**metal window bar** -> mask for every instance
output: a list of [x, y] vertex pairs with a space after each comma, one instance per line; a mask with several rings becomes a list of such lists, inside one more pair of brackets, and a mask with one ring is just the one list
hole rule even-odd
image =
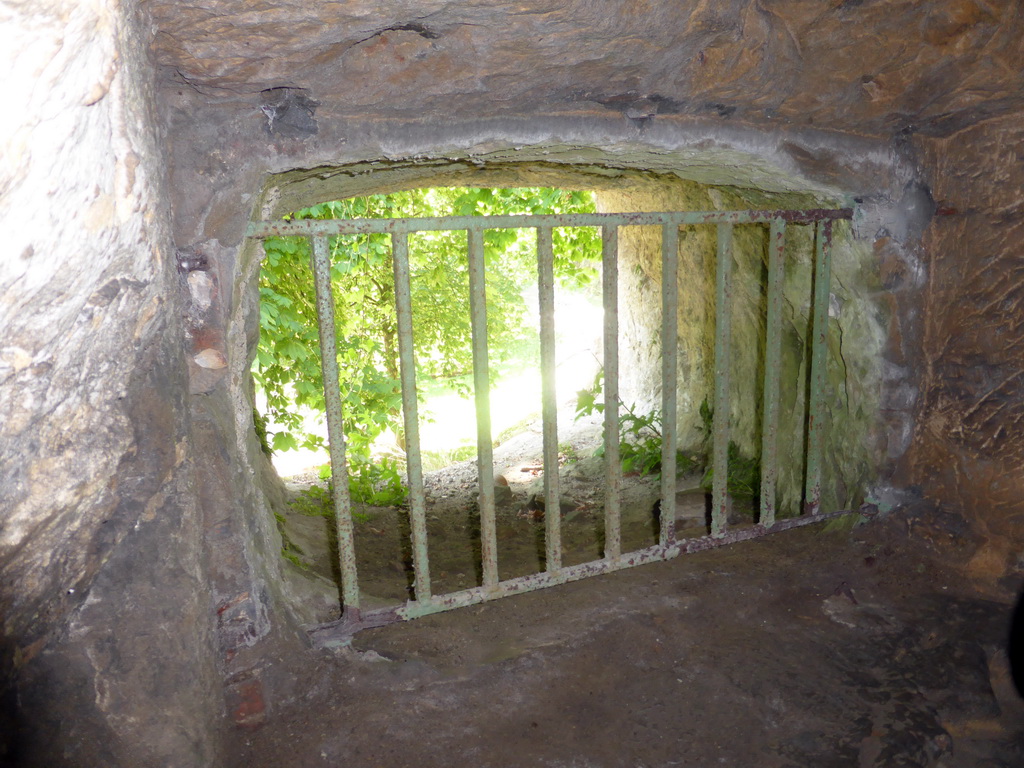
[[775, 521], [777, 466], [777, 436], [779, 408], [781, 365], [781, 336], [785, 235], [785, 222], [777, 219], [770, 224], [766, 331], [765, 376], [763, 392], [761, 502], [761, 523], [770, 528]]
[[[312, 630], [314, 641], [322, 645], [340, 644], [357, 631], [560, 584], [741, 541], [823, 520], [843, 512], [822, 513], [820, 509], [832, 222], [852, 218], [852, 208], [787, 211], [669, 212], [345, 220], [310, 220], [250, 223], [249, 237], [302, 236], [311, 239], [334, 491], [334, 499], [344, 608], [341, 619]], [[337, 234], [390, 233], [392, 241], [404, 419], [406, 433], [415, 598], [394, 607], [361, 612], [342, 423], [328, 239]], [[416, 231], [463, 230], [467, 233], [480, 492], [482, 585], [443, 595], [432, 595], [425, 518], [425, 495], [420, 454], [407, 236]], [[498, 578], [487, 348], [483, 234], [486, 229], [525, 228], [536, 229], [541, 333], [541, 352], [545, 518], [545, 571], [503, 581]], [[557, 451], [552, 230], [556, 227], [600, 226], [602, 233], [604, 324], [604, 423], [606, 472], [605, 543], [603, 559], [568, 567], [562, 566]], [[621, 551], [618, 403], [618, 229], [644, 225], [662, 228], [662, 469], [659, 543], [624, 555]], [[676, 483], [678, 228], [698, 224], [717, 225], [716, 309], [712, 515], [710, 535], [677, 541], [674, 529]], [[729, 359], [732, 241], [734, 224], [770, 224], [762, 445], [761, 518], [751, 527], [728, 532]], [[775, 520], [783, 262], [787, 224], [815, 225], [815, 242], [804, 515], [782, 521]]]
[[678, 350], [678, 227], [666, 223], [662, 228], [662, 430], [661, 487], [659, 542], [660, 546], [668, 546], [675, 538], [677, 414]]
[[[543, 467], [558, 467], [557, 404], [555, 370], [554, 281], [553, 258], [553, 229], [549, 226], [537, 227], [538, 291], [540, 324], [542, 391]], [[545, 571], [556, 574], [562, 567], [560, 499], [559, 472], [543, 472], [543, 486], [545, 505]]]
[[412, 328], [411, 291], [408, 256], [408, 234], [396, 233], [392, 238], [398, 339], [405, 439], [407, 450], [407, 473], [410, 492], [410, 527], [413, 553], [414, 587], [417, 598], [422, 601], [429, 601], [432, 593], [430, 582], [427, 540], [425, 496], [420, 446], [418, 409]]
[[830, 255], [832, 228], [832, 221], [817, 221], [816, 226], [814, 269], [812, 344], [808, 414], [807, 454], [805, 498], [805, 514], [814, 515], [820, 510], [821, 486], [821, 468], [824, 425], [824, 399], [831, 263]]
[[713, 474], [711, 535], [717, 539], [724, 535], [731, 503], [727, 491], [730, 405], [729, 400], [730, 373], [731, 297], [732, 224], [724, 223], [717, 226], [716, 279], [715, 370], [714, 408], [713, 421]]
[[605, 535], [604, 550], [605, 560], [616, 561], [621, 554], [620, 500], [621, 484], [620, 439], [618, 406], [619, 402], [618, 373], [618, 227], [606, 225], [602, 230], [602, 272], [604, 317], [603, 336], [603, 356], [604, 378], [603, 392], [604, 408], [604, 452], [606, 482], [604, 498], [605, 516]]

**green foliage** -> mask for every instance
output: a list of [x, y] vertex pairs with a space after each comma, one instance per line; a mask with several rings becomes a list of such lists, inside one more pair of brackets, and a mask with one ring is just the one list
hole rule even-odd
[[569, 464], [573, 464], [579, 461], [580, 457], [579, 453], [575, 447], [570, 442], [563, 442], [558, 444], [558, 451], [559, 457], [563, 463]]
[[408, 490], [403, 481], [402, 467], [394, 459], [385, 457], [373, 460], [362, 454], [349, 453], [348, 469], [350, 495], [353, 501], [373, 506], [398, 506], [405, 502], [408, 496]]
[[[353, 500], [371, 504], [396, 503], [405, 498], [398, 463], [372, 460], [372, 445], [386, 429], [401, 435], [401, 397], [392, 256], [388, 234], [337, 236], [330, 240], [331, 271], [342, 400]], [[264, 240], [265, 258], [259, 283], [261, 336], [252, 372], [257, 386], [267, 399], [269, 417], [282, 428], [272, 437], [272, 450], [321, 449], [324, 440], [304, 428], [302, 410], [325, 413], [309, 240], [301, 237], [277, 237]], [[422, 232], [409, 238], [414, 353], [419, 378], [450, 378], [463, 376], [472, 369], [472, 357], [465, 234], [461, 232]], [[293, 214], [290, 219], [394, 218], [463, 215], [576, 213], [594, 211], [590, 193], [550, 189], [492, 189], [434, 188], [321, 203]], [[536, 274], [533, 229], [489, 230], [484, 234], [489, 348], [492, 365], [499, 368], [521, 354], [527, 316], [520, 276]], [[554, 229], [555, 272], [562, 286], [578, 287], [593, 282], [600, 239], [594, 228]]]
[[[646, 414], [636, 412], [636, 405], [627, 405], [619, 400], [620, 456], [624, 474], [636, 473], [642, 476], [651, 475], [660, 476], [662, 461], [662, 413], [656, 409]], [[731, 440], [728, 449], [728, 462], [727, 489], [730, 494], [737, 497], [758, 498], [761, 469], [759, 459], [743, 456], [737, 444]], [[713, 442], [713, 410], [705, 399], [699, 409], [704, 437], [700, 451], [694, 454], [677, 453], [677, 474], [684, 474], [706, 467], [700, 486], [711, 491], [714, 476], [710, 458]], [[577, 418], [603, 411], [603, 370], [599, 370], [591, 387], [577, 392]], [[603, 454], [603, 446], [597, 454]]]
[[427, 472], [443, 468], [455, 463], [475, 458], [477, 454], [476, 444], [466, 444], [453, 448], [441, 450], [423, 450], [421, 457], [423, 471]]
[[603, 368], [599, 368], [591, 386], [577, 392], [576, 419], [591, 415], [594, 413], [603, 413], [604, 407], [603, 402], [600, 398], [603, 392]]
[[287, 534], [285, 526], [285, 517], [279, 513], [275, 512], [275, 519], [282, 541], [281, 556], [300, 568], [304, 569], [308, 566], [302, 559], [305, 553], [293, 542]]
[[301, 491], [297, 497], [288, 504], [293, 511], [306, 516], [323, 516], [328, 517], [333, 514], [332, 500], [333, 496], [333, 489], [329, 486], [322, 486], [314, 485]]
[[[730, 441], [727, 451], [727, 475], [726, 484], [728, 493], [734, 497], [757, 498], [760, 493], [760, 484], [761, 466], [758, 458], [743, 456], [739, 447], [735, 442]], [[706, 455], [710, 456], [713, 443], [713, 427], [714, 413], [706, 398], [701, 404], [699, 411], [702, 423], [703, 439]], [[701, 486], [709, 491], [713, 488], [714, 472], [710, 459], [707, 459], [707, 468], [701, 482]]]
[[266, 417], [259, 413], [257, 409], [253, 408], [252, 413], [253, 417], [254, 429], [262, 451], [266, 456], [270, 457], [273, 455], [273, 451], [268, 442], [267, 424]]
[[[314, 485], [302, 490], [296, 498], [289, 502], [289, 507], [294, 511], [302, 515], [313, 517], [322, 517], [330, 519], [334, 517], [334, 491], [333, 484], [329, 482], [322, 486]], [[352, 512], [353, 521], [364, 522], [370, 518], [367, 514], [360, 512]], [[283, 519], [279, 517], [279, 522], [283, 524]], [[387, 506], [383, 504], [378, 506]]]
[[[637, 413], [635, 405], [627, 405], [619, 399], [619, 430], [620, 437], [619, 452], [623, 474], [637, 473], [641, 476], [653, 475], [657, 477], [661, 475], [663, 438], [661, 433], [662, 415], [658, 409], [646, 414]], [[576, 419], [596, 413], [603, 413], [604, 404], [601, 398], [603, 390], [603, 368], [597, 374], [591, 387], [577, 392]], [[696, 455], [688, 455], [681, 451], [676, 451], [676, 475], [690, 472], [703, 464], [703, 457]], [[603, 445], [594, 455], [604, 455]]]
[[[727, 489], [729, 494], [735, 497], [750, 498], [756, 499], [760, 493], [760, 462], [755, 458], [746, 457], [741, 454], [739, 446], [731, 440], [728, 447], [727, 472]], [[713, 488], [714, 476], [713, 467], [709, 462], [701, 482], [701, 486], [709, 491]]]

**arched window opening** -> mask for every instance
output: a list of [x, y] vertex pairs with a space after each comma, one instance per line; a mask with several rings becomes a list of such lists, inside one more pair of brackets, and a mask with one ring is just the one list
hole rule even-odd
[[[847, 376], [840, 324], [830, 324], [833, 234], [853, 213], [847, 208], [596, 211], [588, 195], [549, 188], [438, 188], [325, 203], [250, 227], [249, 234], [263, 240], [266, 262], [260, 288], [263, 336], [253, 369], [278, 428], [271, 438], [286, 449], [302, 423], [286, 410], [293, 404], [326, 411], [333, 485], [304, 502], [332, 516], [344, 618], [324, 628], [325, 643], [378, 623], [411, 618], [721, 545], [822, 519], [840, 491], [833, 481], [823, 505], [822, 475], [833, 474], [824, 430], [848, 417], [825, 404], [834, 381]], [[472, 393], [474, 414], [440, 419], [440, 433], [475, 432], [475, 441], [460, 438], [477, 459], [463, 462], [465, 473], [433, 485], [424, 476], [431, 399], [439, 393], [449, 397]], [[517, 427], [538, 433], [536, 459], [520, 467], [498, 459], [495, 418], [508, 417], [533, 378], [533, 411]], [[585, 457], [572, 442], [560, 443], [566, 417], [589, 417], [598, 439]], [[576, 325], [556, 317], [556, 284], [561, 293], [589, 300], [596, 313]], [[557, 368], [581, 353], [590, 359], [566, 366], [578, 379], [560, 387]], [[727, 194], [683, 186], [684, 192], [722, 204]], [[556, 326], [570, 328], [570, 348], [556, 343]], [[512, 381], [511, 394], [495, 396], [494, 381]], [[565, 492], [572, 476], [590, 495]], [[321, 434], [303, 437], [310, 446], [324, 445]]]

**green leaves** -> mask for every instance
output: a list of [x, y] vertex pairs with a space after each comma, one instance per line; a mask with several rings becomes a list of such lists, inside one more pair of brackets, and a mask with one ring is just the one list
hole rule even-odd
[[298, 448], [298, 441], [295, 436], [288, 432], [278, 432], [273, 436], [272, 446], [274, 451], [279, 451], [292, 450]]
[[603, 413], [604, 406], [603, 401], [597, 399], [602, 395], [603, 389], [603, 367], [598, 369], [591, 387], [578, 391], [577, 394], [576, 419], [596, 413]]
[[[401, 397], [398, 376], [398, 339], [390, 236], [382, 234], [337, 236], [330, 240], [332, 291], [336, 309], [335, 329], [353, 498], [363, 501], [395, 497], [401, 474], [394, 462], [372, 461], [374, 443], [387, 429], [401, 435]], [[260, 278], [260, 341], [253, 367], [254, 380], [267, 399], [270, 418], [283, 429], [272, 436], [275, 451], [314, 444], [314, 438], [304, 432], [300, 407], [323, 413], [324, 402], [309, 240], [301, 237], [275, 237], [264, 240], [265, 257]], [[414, 354], [419, 378], [459, 377], [472, 369], [472, 356], [465, 232], [420, 232], [409, 238]], [[590, 193], [552, 189], [492, 189], [434, 188], [320, 203], [286, 217], [292, 219], [423, 217], [458, 215], [570, 213], [594, 211]], [[522, 288], [537, 274], [533, 229], [487, 230], [485, 252], [489, 353], [492, 365], [498, 369], [521, 353], [528, 314]], [[563, 285], [580, 286], [592, 280], [600, 253], [599, 239], [594, 228], [555, 229], [555, 273]]]
[[[760, 484], [761, 466], [758, 458], [744, 456], [735, 442], [730, 440], [727, 450], [727, 474], [726, 483], [728, 493], [733, 496], [748, 498], [757, 498], [760, 493]], [[700, 405], [699, 412], [702, 422], [703, 441], [710, 456], [713, 439], [714, 419], [714, 410], [706, 398]], [[708, 461], [707, 468], [701, 481], [701, 486], [710, 492], [714, 482], [714, 468]]]
[[309, 350], [297, 340], [293, 338], [286, 338], [278, 341], [274, 348], [275, 356], [279, 359], [298, 361], [302, 361], [309, 358], [310, 354]]
[[[655, 475], [660, 476], [662, 464], [662, 413], [657, 409], [645, 414], [636, 412], [636, 404], [629, 406], [619, 400], [619, 453], [623, 474]], [[603, 394], [603, 369], [599, 369], [591, 386], [577, 392], [576, 419], [604, 411]], [[676, 451], [676, 474], [688, 473], [704, 463], [705, 459], [701, 456], [692, 456]], [[604, 455], [603, 444], [595, 455]]]

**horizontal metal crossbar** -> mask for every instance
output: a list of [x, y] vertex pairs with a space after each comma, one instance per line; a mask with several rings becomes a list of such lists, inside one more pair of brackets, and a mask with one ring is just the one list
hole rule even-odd
[[[313, 629], [313, 638], [320, 644], [339, 643], [358, 630], [470, 605], [745, 540], [827, 519], [844, 512], [821, 514], [820, 506], [832, 222], [853, 217], [851, 208], [795, 211], [669, 212], [253, 222], [248, 229], [249, 237], [302, 236], [312, 241], [312, 263], [315, 280], [332, 470], [343, 603], [342, 620]], [[415, 599], [393, 608], [361, 612], [347, 474], [337, 357], [333, 335], [322, 330], [335, 328], [328, 238], [335, 235], [385, 233], [391, 235], [404, 418], [406, 431]], [[482, 578], [479, 586], [443, 595], [432, 595], [427, 542], [425, 496], [419, 444], [408, 241], [412, 232], [466, 230], [477, 425], [480, 534]], [[484, 269], [484, 230], [534, 227], [537, 235], [542, 391], [546, 572], [501, 581], [498, 574]], [[588, 226], [601, 228], [604, 323], [604, 431], [605, 465], [604, 558], [565, 568], [562, 564], [554, 371], [553, 228]], [[618, 288], [619, 228], [630, 226], [660, 226], [662, 231], [662, 411], [663, 437], [660, 529], [656, 546], [623, 554], [621, 550], [618, 367]], [[709, 537], [676, 540], [675, 519], [678, 268], [679, 227], [704, 224], [717, 226], [712, 508]], [[727, 531], [730, 365], [733, 241], [734, 225], [770, 223], [761, 461], [760, 523], [750, 528]], [[781, 316], [786, 230], [788, 224], [815, 226], [813, 295], [811, 299], [810, 380], [807, 402], [807, 445], [803, 517], [776, 522], [777, 434], [779, 421]]]
[[386, 233], [542, 227], [615, 227], [628, 226], [768, 223], [775, 220], [796, 224], [810, 224], [818, 221], [851, 219], [852, 208], [837, 209], [737, 211], [685, 212], [653, 212], [529, 215], [472, 216], [416, 218], [324, 220], [264, 221], [251, 222], [247, 233], [249, 237], [292, 236]]

